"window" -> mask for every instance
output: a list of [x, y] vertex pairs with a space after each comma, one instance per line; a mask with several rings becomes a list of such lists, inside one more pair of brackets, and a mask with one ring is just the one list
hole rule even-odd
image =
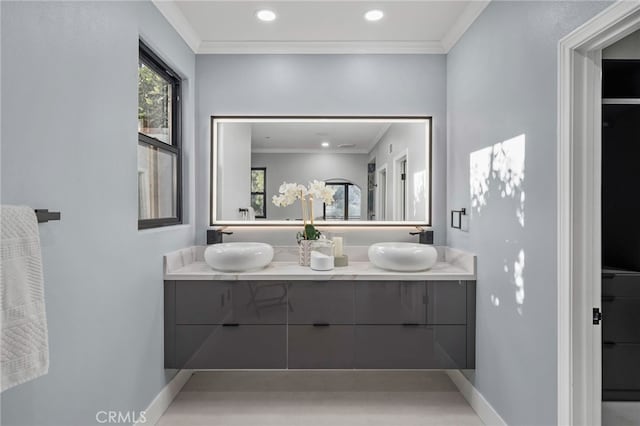
[[172, 225], [182, 223], [181, 142], [180, 113], [180, 79], [165, 63], [144, 44], [140, 42], [139, 53], [138, 82], [138, 229]]
[[325, 185], [333, 187], [336, 191], [334, 195], [334, 203], [330, 205], [324, 205], [323, 210], [323, 215], [325, 220], [357, 220], [361, 219], [361, 190], [357, 185], [348, 182], [340, 183], [331, 183], [327, 182]]
[[266, 167], [259, 168], [255, 168], [251, 168], [251, 206], [254, 210], [256, 218], [266, 218]]

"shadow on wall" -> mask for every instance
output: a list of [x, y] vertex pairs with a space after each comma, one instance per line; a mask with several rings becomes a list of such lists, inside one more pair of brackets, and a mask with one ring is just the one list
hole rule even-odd
[[[524, 189], [525, 167], [525, 148], [526, 136], [522, 134], [500, 143], [480, 149], [470, 154], [470, 174], [471, 218], [476, 226], [482, 226], [484, 214], [490, 209], [494, 216], [505, 218], [500, 224], [502, 234], [512, 236], [512, 239], [505, 239], [502, 270], [509, 276], [509, 282], [514, 295], [515, 309], [519, 315], [523, 315], [523, 311], [525, 296], [524, 274], [525, 262], [525, 252], [518, 238], [525, 225], [525, 193]], [[490, 294], [490, 301], [495, 308], [501, 305], [500, 295]]]

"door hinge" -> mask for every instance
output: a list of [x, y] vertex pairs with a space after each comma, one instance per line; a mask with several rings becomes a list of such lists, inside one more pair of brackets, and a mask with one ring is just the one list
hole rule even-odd
[[594, 307], [593, 310], [593, 324], [595, 325], [599, 325], [602, 319], [602, 314], [599, 308]]
[[402, 181], [406, 180], [406, 174], [404, 173], [401, 174], [401, 179]]

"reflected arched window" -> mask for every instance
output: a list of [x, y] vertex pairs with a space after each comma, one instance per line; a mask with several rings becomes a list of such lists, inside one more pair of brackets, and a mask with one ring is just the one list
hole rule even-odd
[[323, 216], [325, 220], [361, 220], [361, 189], [356, 185], [350, 182], [326, 182], [326, 185], [336, 190], [334, 196], [334, 203], [330, 205], [324, 205], [323, 210]]

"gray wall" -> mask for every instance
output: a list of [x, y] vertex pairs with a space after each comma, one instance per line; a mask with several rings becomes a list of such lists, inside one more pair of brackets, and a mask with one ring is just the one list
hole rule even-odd
[[228, 220], [241, 220], [240, 208], [247, 208], [251, 206], [251, 136], [252, 132], [251, 125], [247, 123], [220, 123], [218, 127], [218, 162], [217, 173], [219, 189], [217, 200], [217, 217]]
[[[376, 168], [376, 182], [378, 190], [376, 194], [378, 210], [381, 202], [379, 194], [380, 182], [378, 182], [380, 176], [379, 171], [384, 165], [387, 169], [386, 188], [387, 196], [386, 209], [386, 220], [401, 220], [398, 200], [401, 195], [401, 191], [397, 191], [399, 186], [398, 178], [400, 170], [396, 163], [397, 158], [406, 153], [407, 160], [406, 183], [407, 187], [406, 220], [415, 221], [424, 221], [428, 200], [421, 196], [427, 176], [425, 164], [426, 148], [424, 141], [426, 136], [426, 127], [424, 123], [393, 123], [369, 154], [370, 160], [375, 158]], [[380, 217], [377, 209], [375, 214]]]
[[62, 211], [62, 221], [40, 225], [51, 360], [49, 374], [2, 393], [2, 425], [94, 425], [97, 410], [143, 410], [165, 385], [171, 374], [163, 369], [163, 322], [162, 254], [194, 243], [193, 192], [186, 192], [186, 225], [167, 229], [139, 232], [137, 228], [137, 75], [139, 34], [184, 76], [185, 171], [186, 187], [193, 189], [194, 55], [150, 2], [131, 2], [15, 3], [1, 2], [2, 83], [2, 203], [19, 204]]
[[[510, 425], [548, 425], [556, 422], [556, 201], [556, 155], [557, 43], [559, 39], [606, 7], [606, 3], [578, 2], [492, 2], [449, 54], [447, 60], [448, 161], [447, 166], [448, 209], [466, 207], [471, 213], [468, 232], [449, 230], [447, 234], [448, 245], [473, 251], [478, 255], [477, 320], [477, 363], [474, 381], [477, 388]], [[524, 180], [510, 175], [501, 151], [494, 151], [493, 168], [484, 182], [475, 192], [476, 207], [472, 207], [469, 170], [471, 154], [523, 134], [526, 140]], [[523, 212], [524, 223], [519, 222]]]
[[640, 60], [640, 31], [635, 31], [635, 32], [624, 38], [603, 50], [603, 59], [631, 59]]
[[[279, 194], [279, 187], [284, 182], [294, 182], [307, 186], [309, 182], [315, 179], [323, 181], [333, 179], [347, 180], [357, 185], [361, 190], [361, 216], [366, 219], [367, 203], [367, 166], [368, 158], [367, 154], [319, 153], [315, 154], [299, 153], [252, 153], [251, 158], [251, 167], [267, 167], [266, 181], [267, 185], [266, 203], [268, 220], [274, 220], [301, 219], [301, 202], [297, 202], [290, 206], [282, 207], [275, 206], [272, 201], [273, 196]], [[323, 202], [314, 202], [314, 219], [322, 219], [323, 211]]]
[[[210, 116], [215, 115], [397, 115], [416, 115], [433, 116], [433, 212], [436, 244], [443, 244], [445, 240], [446, 148], [446, 61], [445, 55], [197, 55], [196, 63], [197, 104], [198, 108], [196, 141], [197, 175], [196, 191], [198, 195], [196, 209], [197, 241], [203, 244], [209, 216], [208, 198], [209, 182]], [[280, 243], [286, 231], [280, 229], [274, 232], [252, 233], [253, 237]], [[393, 233], [395, 239], [410, 239], [406, 228]], [[294, 230], [288, 240], [294, 243]], [[359, 234], [358, 241], [368, 241]], [[227, 240], [238, 239], [238, 233]]]

